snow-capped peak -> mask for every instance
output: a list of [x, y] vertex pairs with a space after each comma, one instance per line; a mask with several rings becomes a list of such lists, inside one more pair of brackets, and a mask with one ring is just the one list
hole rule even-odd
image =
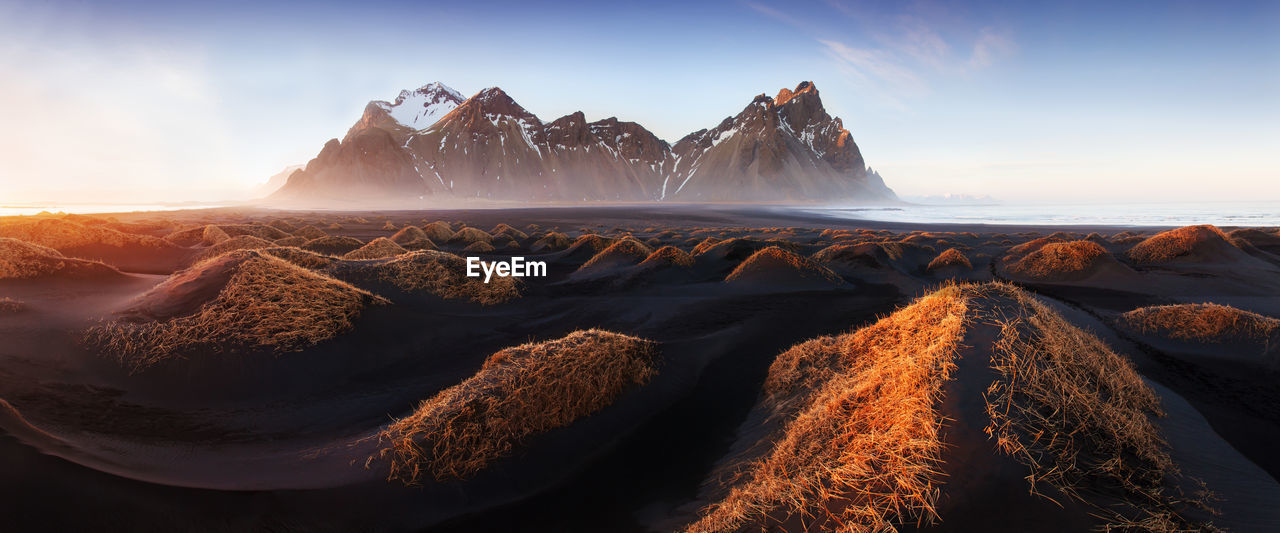
[[430, 127], [465, 100], [459, 92], [438, 82], [433, 82], [413, 91], [405, 90], [401, 91], [394, 103], [389, 103], [382, 106], [391, 118], [401, 125], [414, 130], [422, 130]]

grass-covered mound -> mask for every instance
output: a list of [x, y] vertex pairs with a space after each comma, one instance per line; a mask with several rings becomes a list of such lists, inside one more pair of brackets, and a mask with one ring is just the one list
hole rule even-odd
[[452, 234], [448, 239], [449, 244], [462, 245], [470, 245], [478, 242], [488, 244], [493, 243], [493, 236], [486, 232], [477, 228], [469, 227], [463, 227]]
[[124, 276], [117, 269], [99, 262], [69, 258], [54, 249], [11, 238], [0, 238], [0, 280], [11, 279], [24, 279], [54, 277], [66, 279], [98, 279]]
[[623, 238], [596, 254], [576, 271], [574, 275], [591, 275], [605, 272], [626, 266], [630, 266], [640, 263], [653, 252], [648, 246], [632, 238]]
[[960, 288], [950, 287], [925, 297], [868, 327], [851, 334], [821, 338], [797, 345], [779, 356], [771, 366], [763, 390], [762, 404], [771, 417], [787, 421], [768, 450], [757, 459], [738, 465], [731, 491], [701, 512], [701, 518], [686, 530], [692, 532], [765, 531], [803, 516], [819, 530], [860, 531], [890, 531], [897, 524], [932, 518], [939, 484], [942, 419], [937, 409], [942, 386], [956, 365], [953, 361], [962, 337], [967, 314], [967, 299]]
[[250, 235], [241, 235], [229, 238], [202, 250], [197, 256], [196, 261], [198, 262], [222, 255], [232, 251], [241, 250], [252, 250], [276, 247], [279, 246], [274, 242]]
[[671, 245], [666, 245], [654, 251], [641, 262], [639, 266], [643, 269], [659, 268], [664, 267], [671, 266], [683, 268], [688, 268], [693, 266], [695, 262], [694, 258], [691, 254]]
[[945, 269], [972, 270], [973, 266], [969, 260], [962, 252], [955, 248], [948, 248], [931, 261], [926, 268], [929, 272], [939, 271]]
[[1176, 262], [1208, 262], [1233, 261], [1242, 257], [1247, 258], [1241, 250], [1233, 244], [1228, 236], [1214, 225], [1198, 225], [1184, 227], [1159, 233], [1140, 242], [1129, 250], [1128, 255], [1137, 264], [1154, 264]]
[[329, 236], [319, 238], [309, 241], [301, 247], [302, 249], [328, 255], [340, 256], [362, 247], [365, 243], [356, 238], [345, 236]]
[[1144, 334], [1159, 335], [1186, 342], [1223, 344], [1236, 342], [1261, 343], [1274, 342], [1280, 331], [1280, 320], [1227, 306], [1208, 303], [1200, 304], [1181, 304], [1143, 307], [1124, 313], [1120, 319], [1121, 325], [1132, 331]]
[[329, 236], [326, 232], [312, 225], [307, 225], [293, 232], [293, 235], [307, 239], [308, 241]]
[[[717, 470], [711, 502], [687, 530], [693, 532], [767, 530], [894, 531], [901, 526], [947, 520], [938, 507], [950, 473], [963, 473], [967, 465], [943, 463], [943, 452], [953, 446], [981, 450], [982, 442], [949, 443], [952, 434], [986, 435], [986, 445], [993, 455], [1010, 457], [1024, 468], [1031, 493], [1055, 502], [1065, 498], [1081, 503], [1108, 530], [1173, 532], [1211, 530], [1199, 517], [1209, 516], [1204, 495], [1183, 495], [1179, 488], [1186, 485], [1153, 419], [1162, 415], [1157, 394], [1144, 383], [1129, 361], [1017, 288], [1004, 284], [946, 286], [857, 332], [800, 343], [778, 357], [770, 368], [758, 407], [766, 434], [749, 433], [752, 445]], [[943, 407], [982, 430], [947, 432]], [[976, 336], [976, 347], [966, 334], [979, 326], [990, 333]], [[980, 472], [961, 475], [971, 483], [982, 479]], [[982, 490], [981, 482], [953, 490]]]
[[1059, 242], [1048, 242], [1021, 256], [1010, 254], [1005, 257], [1007, 271], [1013, 276], [1024, 279], [1038, 281], [1075, 281], [1106, 273], [1116, 274], [1127, 273], [1128, 269], [1122, 265], [1105, 249], [1095, 242], [1086, 240]]
[[540, 237], [530, 245], [530, 251], [534, 252], [549, 251], [559, 251], [568, 248], [574, 241], [563, 233], [552, 231]]
[[363, 246], [344, 255], [342, 259], [353, 260], [378, 259], [397, 256], [407, 252], [404, 248], [389, 239], [382, 236], [371, 241]]
[[211, 246], [222, 242], [231, 238], [231, 236], [219, 226], [210, 224], [211, 225], [198, 226], [175, 231], [163, 237], [163, 239], [174, 244], [187, 247], [201, 245]]
[[444, 243], [450, 240], [453, 236], [455, 232], [447, 222], [441, 221], [436, 221], [422, 226], [422, 230], [427, 238], [436, 243]]
[[440, 251], [414, 251], [383, 260], [345, 264], [334, 270], [336, 276], [357, 283], [386, 283], [401, 291], [410, 293], [423, 292], [447, 299], [464, 299], [487, 305], [502, 303], [519, 297], [520, 282], [517, 278], [493, 276], [488, 283], [484, 283], [482, 277], [466, 277], [466, 260], [457, 255]]
[[823, 287], [843, 284], [843, 280], [833, 272], [809, 259], [787, 250], [773, 246], [769, 246], [756, 252], [741, 263], [725, 278], [725, 282], [729, 283], [784, 287], [805, 286]]
[[506, 237], [512, 240], [519, 241], [523, 241], [528, 238], [528, 234], [505, 223], [498, 223], [489, 233], [495, 238], [502, 237]]
[[96, 246], [119, 248], [133, 247], [162, 249], [175, 247], [170, 243], [155, 237], [126, 233], [97, 226], [88, 226], [60, 219], [45, 218], [37, 220], [0, 223], [0, 237], [12, 238], [29, 242], [64, 252], [75, 249]]
[[485, 469], [494, 461], [509, 454], [529, 437], [564, 426], [607, 407], [626, 390], [642, 384], [657, 373], [656, 349], [650, 341], [606, 331], [591, 330], [575, 332], [559, 340], [515, 346], [491, 355], [477, 374], [421, 403], [414, 413], [395, 422], [382, 432], [382, 441], [390, 445], [379, 454], [390, 461], [389, 479], [411, 484], [430, 478], [437, 480], [465, 479]]
[[165, 281], [140, 297], [115, 320], [89, 329], [85, 341], [118, 359], [135, 371], [167, 359], [181, 357], [200, 349], [216, 351], [237, 348], [266, 349], [277, 352], [296, 351], [329, 339], [352, 328], [355, 320], [367, 306], [386, 301], [360, 289], [262, 252], [241, 250], [219, 256], [172, 275]]

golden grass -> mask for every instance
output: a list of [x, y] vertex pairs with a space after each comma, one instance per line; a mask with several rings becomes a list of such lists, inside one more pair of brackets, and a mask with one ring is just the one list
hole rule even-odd
[[489, 232], [493, 237], [506, 236], [514, 240], [522, 241], [528, 238], [528, 234], [505, 223], [499, 223]]
[[540, 251], [544, 249], [551, 251], [557, 251], [565, 249], [572, 245], [574, 241], [563, 233], [552, 231], [542, 236], [533, 243], [530, 247], [531, 251]]
[[274, 245], [281, 247], [299, 247], [306, 244], [309, 240], [304, 237], [296, 236], [293, 236], [275, 240]]
[[1139, 263], [1164, 263], [1195, 254], [1204, 248], [1220, 241], [1230, 245], [1230, 238], [1217, 227], [1210, 225], [1185, 226], [1184, 227], [1159, 233], [1140, 242], [1131, 248], [1128, 253], [1129, 257]]
[[379, 237], [371, 241], [363, 246], [344, 255], [342, 259], [354, 260], [378, 259], [397, 256], [407, 252], [404, 248], [387, 238], [383, 237]]
[[567, 248], [574, 251], [586, 248], [590, 250], [593, 254], [598, 253], [612, 245], [617, 240], [605, 237], [594, 234], [584, 234], [579, 237]]
[[402, 245], [408, 243], [425, 239], [426, 240], [431, 240], [422, 229], [412, 225], [407, 225], [395, 233], [391, 238], [392, 241]]
[[305, 250], [295, 247], [277, 246], [279, 247], [260, 249], [261, 252], [277, 257], [298, 266], [312, 270], [321, 270], [332, 266], [337, 260], [333, 257]]
[[382, 227], [383, 230], [388, 231], [395, 231], [399, 228], [392, 222], [389, 220], [384, 223]]
[[493, 242], [493, 237], [488, 233], [476, 228], [468, 227], [463, 227], [452, 234], [448, 241], [451, 243], [464, 243], [471, 244], [479, 242], [489, 244]]
[[1110, 255], [1101, 245], [1089, 240], [1079, 240], [1066, 242], [1052, 242], [1046, 243], [1007, 266], [1009, 272], [1021, 277], [1033, 279], [1051, 279], [1083, 273]]
[[685, 268], [692, 267], [695, 261], [692, 255], [674, 246], [666, 245], [653, 252], [640, 263], [640, 267], [645, 268], [669, 265]]
[[654, 251], [646, 245], [629, 237], [619, 240], [596, 254], [579, 268], [579, 271], [587, 271], [600, 268], [608, 268], [622, 264], [633, 264], [641, 262]]
[[1240, 340], [1268, 342], [1280, 331], [1280, 320], [1228, 306], [1209, 303], [1197, 304], [1183, 304], [1143, 307], [1124, 313], [1120, 318], [1121, 324], [1139, 333], [1164, 335], [1177, 340], [1212, 343], [1222, 343]]
[[276, 243], [260, 238], [249, 235], [240, 235], [220, 242], [201, 251], [197, 258], [197, 262], [222, 255], [232, 251], [241, 250], [251, 250], [269, 248], [278, 246]]
[[329, 236], [328, 234], [322, 230], [311, 225], [307, 225], [293, 232], [293, 235], [307, 239], [308, 241]]
[[6, 297], [0, 297], [0, 315], [18, 313], [26, 310], [26, 305], [24, 302]]
[[453, 237], [455, 233], [452, 228], [447, 222], [441, 221], [436, 221], [421, 227], [428, 238], [435, 242], [440, 243], [446, 242]]
[[447, 299], [466, 299], [485, 305], [502, 303], [519, 297], [520, 282], [514, 277], [493, 277], [487, 285], [482, 278], [466, 277], [466, 262], [462, 257], [442, 251], [416, 251], [404, 254], [384, 262], [360, 267], [363, 271], [371, 274], [374, 279], [389, 283], [406, 292], [422, 291]]
[[102, 227], [84, 225], [64, 220], [47, 218], [37, 220], [12, 222], [0, 224], [0, 237], [12, 238], [59, 250], [63, 250], [98, 245], [113, 247], [138, 247], [159, 249], [176, 247], [171, 243], [156, 237], [126, 233]]
[[247, 235], [266, 240], [273, 240], [289, 237], [290, 234], [273, 227], [265, 225], [253, 224], [225, 224], [217, 226], [228, 235], [232, 237]]
[[140, 298], [140, 302], [156, 302], [163, 305], [171, 295], [191, 291], [183, 284], [198, 283], [201, 278], [216, 279], [229, 275], [214, 297], [202, 303], [190, 313], [163, 320], [116, 320], [88, 329], [85, 342], [112, 355], [132, 370], [137, 371], [164, 360], [184, 356], [201, 347], [217, 351], [239, 347], [269, 349], [278, 352], [297, 351], [332, 338], [354, 327], [354, 321], [368, 305], [386, 302], [379, 297], [345, 283], [297, 266], [276, 257], [255, 251], [241, 250], [222, 255], [175, 274]]
[[20, 240], [9, 238], [0, 238], [0, 279], [28, 279], [55, 275], [76, 277], [119, 274], [116, 269], [99, 262], [68, 258], [54, 249]]
[[812, 340], [794, 347], [775, 359], [764, 386], [764, 405], [789, 421], [764, 456], [740, 467], [730, 482], [735, 484], [726, 497], [702, 510], [701, 518], [686, 529], [692, 533], [767, 529], [797, 518], [825, 531], [893, 531], [895, 522], [932, 522], [938, 495], [942, 418], [938, 411], [942, 384], [950, 377], [966, 321], [967, 299], [958, 287], [948, 286], [855, 333]]
[[292, 234], [299, 229], [292, 224], [282, 219], [277, 219], [265, 224], [268, 226], [289, 234]]
[[364, 246], [364, 242], [352, 237], [344, 236], [327, 236], [309, 241], [301, 247], [302, 249], [319, 253], [330, 255], [341, 255], [357, 249]]
[[974, 290], [975, 296], [1011, 299], [1015, 305], [995, 307], [985, 318], [1000, 328], [1000, 335], [993, 347], [991, 363], [998, 376], [984, 394], [990, 422], [985, 431], [1001, 450], [1032, 470], [1028, 478], [1033, 492], [1046, 497], [1039, 485], [1053, 486], [1066, 496], [1094, 507], [1097, 515], [1107, 521], [1106, 530], [1195, 531], [1210, 528], [1185, 516], [1190, 507], [1209, 511], [1206, 494], [1194, 499], [1173, 494], [1180, 475], [1152, 418], [1163, 416], [1158, 395], [1147, 386], [1128, 360], [1114, 352], [1095, 336], [1076, 327], [1026, 293], [1007, 284], [989, 284]]
[[769, 246], [754, 253], [741, 263], [725, 278], [725, 282], [738, 282], [758, 280], [769, 281], [780, 276], [798, 275], [800, 278], [837, 284], [843, 283], [842, 279], [829, 269], [793, 252], [774, 246]]
[[612, 404], [624, 391], [647, 382], [658, 371], [654, 343], [638, 338], [594, 329], [575, 332], [559, 340], [509, 347], [490, 356], [477, 374], [421, 403], [414, 413], [391, 424], [381, 434], [381, 441], [390, 444], [378, 454], [390, 461], [389, 480], [399, 480], [407, 484], [419, 483], [428, 476], [437, 480], [465, 479], [485, 469], [494, 461], [509, 454], [531, 436], [568, 425]]
[[696, 244], [692, 250], [691, 253], [696, 256], [705, 252], [717, 244], [721, 242], [721, 239], [714, 237], [706, 237]]
[[496, 251], [492, 244], [485, 242], [473, 242], [462, 249], [463, 252], [474, 253], [490, 253]]
[[950, 267], [959, 267], [968, 270], [972, 270], [972, 265], [968, 258], [960, 251], [955, 248], [948, 248], [931, 261], [927, 266], [927, 271], [933, 271], [939, 269]]

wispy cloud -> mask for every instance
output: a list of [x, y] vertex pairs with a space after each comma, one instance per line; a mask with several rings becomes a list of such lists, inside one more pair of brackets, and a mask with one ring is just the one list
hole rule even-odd
[[894, 12], [885, 12], [861, 5], [856, 6], [839, 0], [825, 0], [831, 16], [810, 13], [808, 18], [802, 18], [799, 11], [783, 11], [755, 2], [745, 4], [751, 9], [782, 23], [810, 34], [833, 61], [835, 68], [868, 93], [878, 94], [886, 101], [902, 106], [912, 98], [930, 93], [931, 86], [948, 77], [968, 76], [997, 64], [1014, 54], [1017, 48], [1011, 31], [991, 26], [974, 25], [940, 6], [925, 4], [911, 4]]

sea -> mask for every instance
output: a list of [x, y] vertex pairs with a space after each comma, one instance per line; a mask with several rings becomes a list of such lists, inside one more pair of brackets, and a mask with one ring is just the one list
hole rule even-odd
[[[836, 207], [803, 207], [799, 210], [851, 219], [914, 223], [941, 223], [1007, 225], [1167, 226], [1171, 227], [1199, 224], [1211, 224], [1221, 226], [1280, 226], [1280, 200], [1253, 202], [1141, 203], [1091, 204], [1070, 204], [910, 205], [879, 207], [858, 206]], [[229, 204], [179, 203], [156, 204], [0, 204], [0, 216], [33, 215], [43, 212], [85, 214], [160, 211], [222, 207]]]
[[1010, 205], [1006, 204], [976, 205], [912, 205], [885, 207], [838, 207], [808, 208], [806, 211], [853, 219], [913, 223], [939, 223], [1009, 225], [1058, 225], [1174, 227], [1201, 224], [1212, 224], [1218, 226], [1280, 226], [1280, 201], [1260, 202], [1139, 203]]

